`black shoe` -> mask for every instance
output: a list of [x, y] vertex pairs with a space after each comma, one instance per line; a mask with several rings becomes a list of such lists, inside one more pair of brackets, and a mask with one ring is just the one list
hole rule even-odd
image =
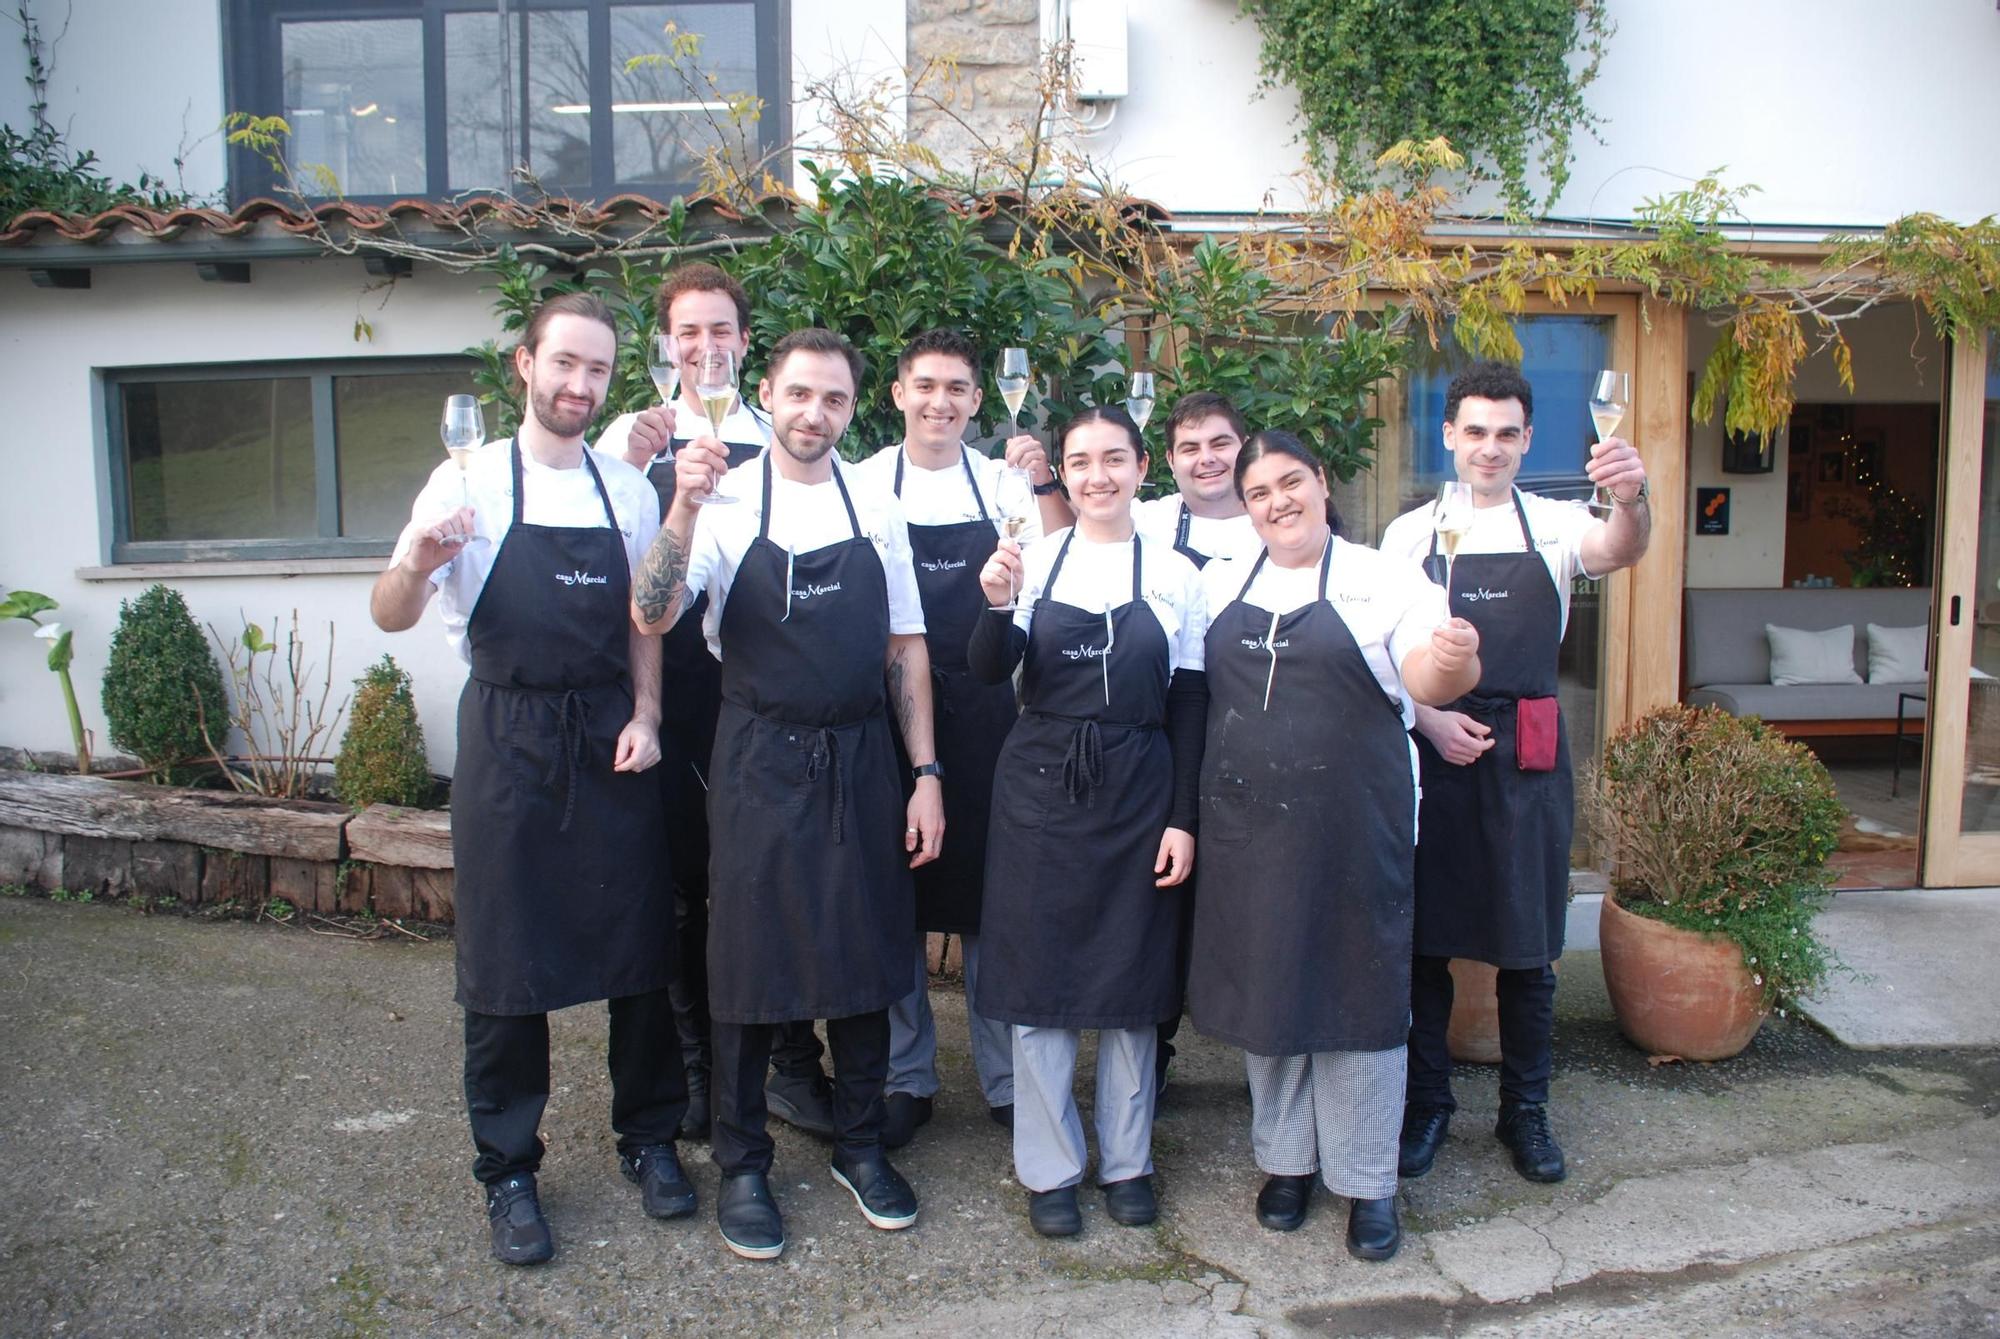
[[829, 1141], [834, 1135], [831, 1080], [822, 1072], [816, 1070], [808, 1075], [771, 1074], [765, 1092], [769, 1113], [804, 1132]]
[[694, 1213], [697, 1203], [696, 1191], [684, 1173], [674, 1147], [668, 1143], [640, 1147], [620, 1160], [623, 1176], [641, 1187], [644, 1211], [650, 1216], [662, 1219], [683, 1217]]
[[686, 1072], [689, 1104], [678, 1130], [678, 1138], [691, 1141], [705, 1141], [710, 1137], [712, 1126], [712, 1100], [708, 1073], [703, 1070], [690, 1069]]
[[1566, 1176], [1565, 1159], [1549, 1128], [1545, 1106], [1537, 1103], [1502, 1104], [1495, 1130], [1496, 1136], [1509, 1148], [1516, 1171], [1527, 1180], [1543, 1183], [1561, 1182]]
[[1447, 1135], [1451, 1113], [1450, 1109], [1431, 1106], [1411, 1106], [1406, 1109], [1401, 1131], [1399, 1150], [1399, 1176], [1411, 1179], [1419, 1178], [1430, 1170], [1439, 1149]]
[[762, 1171], [723, 1176], [718, 1194], [717, 1219], [721, 1235], [728, 1249], [743, 1258], [755, 1260], [775, 1259], [783, 1251], [785, 1243], [783, 1221]]
[[1137, 1177], [1105, 1184], [1104, 1188], [1108, 1215], [1113, 1221], [1126, 1226], [1144, 1226], [1155, 1222], [1159, 1213], [1151, 1175], [1142, 1175]]
[[881, 1147], [889, 1149], [901, 1148], [909, 1143], [918, 1127], [929, 1122], [933, 1116], [934, 1098], [906, 1093], [888, 1093], [884, 1098], [885, 1117], [880, 1136]]
[[850, 1159], [836, 1148], [831, 1163], [833, 1179], [851, 1192], [869, 1225], [884, 1230], [901, 1230], [914, 1224], [918, 1215], [918, 1201], [914, 1190], [881, 1153]]
[[1401, 1234], [1396, 1200], [1392, 1197], [1370, 1200], [1356, 1199], [1351, 1201], [1346, 1236], [1347, 1251], [1358, 1260], [1384, 1261], [1396, 1254], [1400, 1244]]
[[1316, 1177], [1311, 1174], [1300, 1175], [1272, 1175], [1266, 1182], [1256, 1199], [1256, 1216], [1259, 1223], [1267, 1229], [1286, 1232], [1295, 1230], [1305, 1222]]
[[989, 1116], [992, 1121], [1010, 1131], [1014, 1129], [1014, 1104], [1010, 1102], [1002, 1105], [989, 1107]]
[[1081, 1229], [1081, 1218], [1075, 1186], [1068, 1186], [1045, 1192], [1029, 1191], [1029, 1222], [1038, 1234], [1048, 1237], [1063, 1237], [1077, 1235]]
[[535, 1176], [531, 1173], [517, 1173], [485, 1187], [491, 1235], [491, 1255], [502, 1263], [519, 1266], [538, 1264], [553, 1258], [554, 1246], [550, 1227], [539, 1204]]

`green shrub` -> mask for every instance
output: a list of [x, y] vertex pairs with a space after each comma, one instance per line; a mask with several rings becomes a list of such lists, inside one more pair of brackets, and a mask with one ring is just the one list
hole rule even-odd
[[121, 602], [118, 625], [112, 637], [102, 691], [102, 704], [113, 744], [138, 757], [162, 782], [183, 783], [192, 775], [186, 764], [207, 754], [202, 731], [203, 716], [224, 728], [230, 718], [223, 680], [208, 642], [178, 592], [157, 583], [134, 600]]
[[1616, 864], [1613, 883], [1619, 903], [1633, 912], [1687, 929], [1721, 932], [1736, 942], [1769, 1003], [1811, 994], [1835, 964], [1830, 950], [1814, 933], [1812, 921], [1829, 896], [1832, 879], [1825, 862], [1837, 846], [1844, 811], [1827, 770], [1805, 745], [1789, 741], [1758, 717], [1740, 718], [1717, 709], [1673, 706], [1654, 711], [1612, 736], [1589, 798], [1590, 818]]
[[349, 724], [336, 759], [334, 781], [340, 801], [357, 810], [377, 802], [421, 807], [430, 801], [435, 790], [408, 674], [387, 655], [357, 678]]

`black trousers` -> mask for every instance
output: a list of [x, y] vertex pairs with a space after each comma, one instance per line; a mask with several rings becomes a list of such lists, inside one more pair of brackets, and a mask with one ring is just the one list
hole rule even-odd
[[1157, 1025], [1156, 1073], [1163, 1076], [1176, 1049], [1172, 1045], [1185, 1014], [1187, 985], [1191, 968], [1192, 935], [1195, 907], [1192, 884], [1185, 884], [1170, 891], [1179, 898], [1179, 907], [1175, 970], [1177, 1009], [1173, 1017]]
[[[1498, 970], [1496, 983], [1501, 1053], [1500, 1095], [1503, 1103], [1547, 1103], [1552, 1063], [1553, 1002], [1557, 978], [1551, 966]], [[1457, 1109], [1450, 1085], [1452, 1065], [1447, 1043], [1447, 1030], [1455, 993], [1446, 957], [1414, 957], [1411, 984], [1412, 1025], [1408, 1043], [1406, 1105]]]
[[[767, 1130], [768, 1114], [763, 1086], [775, 1036], [786, 1024], [734, 1024], [714, 1023], [714, 1079], [715, 1117], [712, 1136], [713, 1159], [725, 1175], [770, 1170], [775, 1145]], [[889, 1061], [889, 1023], [886, 1009], [826, 1022], [834, 1069], [832, 1102], [836, 1148], [850, 1157], [865, 1155], [879, 1148], [879, 1136], [884, 1117], [883, 1092]]]
[[[518, 1172], [536, 1173], [544, 1150], [538, 1131], [550, 1090], [549, 1035], [547, 1014], [504, 1016], [465, 1012], [464, 1085], [476, 1156], [472, 1169], [477, 1180], [489, 1184]], [[612, 1090], [611, 1122], [621, 1154], [650, 1144], [673, 1144], [689, 1101], [669, 991], [665, 989], [608, 1001], [609, 1023], [608, 1065]]]

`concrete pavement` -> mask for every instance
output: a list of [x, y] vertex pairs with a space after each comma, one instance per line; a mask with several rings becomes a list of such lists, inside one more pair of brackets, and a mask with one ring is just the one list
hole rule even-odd
[[704, 1202], [694, 1221], [651, 1222], [617, 1172], [606, 1116], [602, 1009], [575, 1009], [552, 1019], [555, 1081], [542, 1186], [560, 1250], [551, 1266], [515, 1272], [488, 1261], [460, 1096], [449, 944], [338, 941], [293, 928], [141, 916], [126, 909], [0, 897], [0, 1186], [10, 1210], [0, 1228], [0, 1335], [938, 1334], [1016, 1335], [1479, 1334], [1990, 1334], [2000, 1330], [2000, 1049], [1848, 1049], [1802, 1019], [1774, 1019], [1744, 1056], [1721, 1065], [1653, 1067], [1615, 1034], [1593, 952], [1573, 951], [1562, 968], [1554, 1116], [1573, 1170], [1558, 1187], [1521, 1182], [1492, 1135], [1495, 1071], [1463, 1070], [1453, 1134], [1431, 1175], [1404, 1185], [1405, 1250], [1391, 1263], [1364, 1266], [1342, 1250], [1345, 1204], [1322, 1193], [1305, 1228], [1284, 1236], [1257, 1227], [1240, 1058], [1196, 1037], [1181, 1057], [1155, 1133], [1164, 1214], [1152, 1229], [1116, 1228], [1089, 1193], [1081, 1238], [1049, 1243], [1029, 1231], [1005, 1140], [974, 1089], [957, 994], [938, 992], [945, 1083], [936, 1118], [897, 1160], [923, 1196], [923, 1219], [905, 1234], [870, 1230], [826, 1172], [825, 1147], [781, 1127], [775, 1183], [792, 1237], [782, 1261], [762, 1266], [728, 1256], [712, 1228], [715, 1173], [700, 1146], [683, 1151]]

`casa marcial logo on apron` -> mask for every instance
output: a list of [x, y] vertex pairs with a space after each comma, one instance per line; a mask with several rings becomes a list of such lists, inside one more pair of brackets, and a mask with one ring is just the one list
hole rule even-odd
[[943, 558], [920, 560], [918, 566], [923, 570], [930, 572], [950, 571], [964, 569], [969, 565], [965, 559]]
[[803, 587], [792, 587], [791, 594], [794, 600], [803, 601], [816, 597], [840, 592], [843, 584], [837, 581], [827, 584], [809, 583]]
[[1493, 590], [1482, 586], [1469, 590], [1459, 592], [1456, 598], [1469, 603], [1474, 603], [1508, 599], [1512, 593], [1509, 589]]
[[608, 576], [592, 574], [581, 570], [573, 570], [569, 573], [559, 572], [555, 573], [555, 579], [566, 586], [587, 586], [608, 584]]

